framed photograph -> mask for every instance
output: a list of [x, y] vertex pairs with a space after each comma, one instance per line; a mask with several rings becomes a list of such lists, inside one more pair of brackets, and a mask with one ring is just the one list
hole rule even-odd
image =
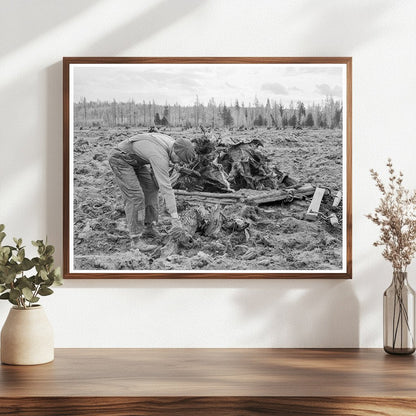
[[72, 57], [63, 59], [64, 182], [63, 186], [64, 278], [262, 278], [352, 278], [352, 191], [351, 187], [352, 57], [317, 57], [149, 58]]

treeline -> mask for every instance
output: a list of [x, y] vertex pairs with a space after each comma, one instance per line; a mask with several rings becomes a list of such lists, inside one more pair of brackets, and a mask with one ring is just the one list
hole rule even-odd
[[136, 102], [132, 100], [127, 102], [88, 101], [85, 98], [74, 104], [74, 119], [75, 127], [101, 126], [105, 127], [136, 126], [166, 126], [188, 128], [196, 127], [200, 125], [208, 127], [226, 127], [249, 128], [253, 127], [298, 128], [302, 127], [319, 128], [342, 128], [342, 101], [336, 101], [331, 97], [327, 97], [323, 102], [305, 106], [303, 102], [291, 102], [289, 106], [284, 106], [280, 103], [267, 99], [266, 103], [261, 103], [256, 99], [248, 105], [236, 101], [232, 106], [224, 103], [216, 104], [213, 98], [205, 105], [200, 103], [197, 96], [194, 106], [182, 106], [176, 103], [161, 105], [154, 102]]

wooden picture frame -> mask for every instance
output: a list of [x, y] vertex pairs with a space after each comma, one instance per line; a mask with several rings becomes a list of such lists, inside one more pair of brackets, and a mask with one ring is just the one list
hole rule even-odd
[[[135, 278], [213, 278], [217, 279], [352, 278], [352, 57], [65, 57], [63, 64], [63, 278]], [[250, 189], [237, 184], [236, 173], [247, 161], [232, 159], [233, 169], [234, 192], [224, 197], [236, 202], [221, 202], [215, 205], [222, 218], [216, 233], [208, 236], [197, 230], [194, 246], [179, 249], [170, 256], [165, 251], [170, 222], [164, 216], [160, 253], [147, 254], [127, 248], [128, 232], [123, 223], [122, 197], [108, 163], [108, 152], [122, 140], [136, 134], [146, 133], [157, 122], [163, 133], [176, 139], [181, 136], [194, 140], [203, 136], [215, 144], [213, 148], [223, 156], [239, 146], [252, 146], [249, 152], [255, 159], [259, 154], [269, 159], [260, 178], [243, 172], [238, 173]], [[176, 192], [180, 215], [189, 208], [208, 207], [204, 212], [213, 213], [216, 194], [211, 197], [203, 190], [201, 195], [187, 188]], [[241, 221], [245, 222], [237, 237], [233, 233], [239, 227], [234, 212], [241, 212], [241, 203], [248, 206]], [[226, 239], [220, 239], [226, 229], [225, 220], [231, 221]], [[230, 181], [230, 173], [222, 164], [219, 168]], [[277, 161], [285, 168], [281, 171]]]

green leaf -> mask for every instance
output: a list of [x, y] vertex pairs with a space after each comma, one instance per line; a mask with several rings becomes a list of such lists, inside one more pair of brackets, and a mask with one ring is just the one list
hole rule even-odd
[[14, 273], [12, 274], [16, 275], [21, 272], [21, 269], [20, 264], [17, 264], [11, 260], [3, 267], [6, 267], [9, 273]]
[[9, 299], [8, 298], [9, 302], [13, 304], [14, 305], [19, 306], [18, 301], [10, 298]]
[[28, 258], [24, 258], [21, 263], [21, 267], [23, 271], [27, 271], [32, 269], [34, 266], [33, 262], [29, 259]]
[[48, 276], [47, 272], [43, 269], [41, 270], [40, 270], [39, 274], [42, 280], [46, 281], [47, 279], [48, 281]]
[[6, 284], [11, 284], [14, 280], [16, 276], [16, 273], [11, 270], [4, 275], [2, 279], [4, 281], [1, 283]]
[[0, 232], [4, 231], [5, 227], [5, 225], [4, 224], [0, 224]]
[[37, 241], [32, 241], [32, 245], [39, 247], [39, 246], [43, 245], [43, 241], [41, 240], [35, 240]]
[[54, 259], [52, 256], [47, 256], [45, 255], [43, 259], [43, 264], [45, 265], [49, 265], [51, 267], [53, 265]]
[[0, 285], [0, 293], [2, 293], [6, 290], [8, 289], [3, 285]]
[[19, 289], [15, 288], [10, 290], [10, 299], [13, 300], [17, 300], [21, 295], [21, 291]]
[[2, 241], [3, 241], [6, 236], [7, 235], [3, 232], [0, 232], [0, 245]]
[[0, 265], [4, 265], [8, 262], [11, 252], [10, 248], [5, 246], [0, 248]]
[[10, 299], [10, 292], [5, 292], [7, 293], [3, 293], [0, 295], [0, 299], [10, 300], [8, 301], [14, 305], [18, 305], [17, 301], [15, 300]]
[[17, 256], [19, 263], [21, 263], [25, 257], [25, 251], [22, 247], [21, 249], [19, 249]]
[[35, 276], [34, 277], [34, 283], [37, 285], [44, 283], [44, 282], [38, 274]]
[[50, 245], [48, 245], [47, 247], [46, 245], [45, 254], [46, 256], [50, 256], [54, 254], [55, 250], [54, 246]]
[[28, 302], [33, 303], [37, 302], [39, 299], [39, 297], [34, 296], [33, 291], [28, 288], [23, 288], [22, 291], [25, 298]]
[[55, 282], [55, 278], [50, 274], [48, 274], [48, 280], [44, 281], [43, 280], [39, 283], [43, 286], [47, 287], [52, 286]]
[[20, 248], [21, 247], [23, 242], [22, 238], [17, 238], [13, 237], [13, 239], [15, 243], [17, 248]]
[[24, 287], [22, 290], [22, 292], [25, 298], [30, 302], [32, 301], [30, 300], [34, 297], [33, 294], [32, 290], [27, 287]]
[[54, 284], [57, 285], [61, 285], [63, 284], [63, 280], [61, 272], [61, 268], [59, 267], [58, 267], [53, 270], [54, 278]]
[[38, 294], [42, 296], [46, 296], [50, 295], [54, 293], [53, 290], [48, 287], [44, 286], [43, 286], [39, 289]]
[[25, 288], [29, 288], [31, 291], [35, 290], [36, 287], [34, 283], [29, 280], [26, 276], [23, 276], [19, 278], [18, 279], [17, 287], [22, 290]]
[[7, 255], [9, 255], [11, 251], [10, 248], [11, 247], [5, 246], [4, 246], [0, 248], [0, 253]]

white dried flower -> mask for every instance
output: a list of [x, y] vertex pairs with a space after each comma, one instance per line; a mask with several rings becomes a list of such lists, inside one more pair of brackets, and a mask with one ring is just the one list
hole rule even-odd
[[407, 267], [411, 262], [416, 252], [416, 191], [411, 191], [407, 189], [402, 185], [403, 179], [403, 173], [401, 172], [397, 175], [393, 167], [391, 159], [389, 157], [387, 164], [389, 175], [388, 185], [383, 185], [377, 172], [371, 169], [371, 175], [382, 195], [379, 205], [375, 210], [375, 214], [369, 214], [365, 216], [380, 227], [380, 238], [373, 244], [376, 246], [385, 246], [382, 254], [384, 258], [391, 262], [395, 271], [406, 271]]

